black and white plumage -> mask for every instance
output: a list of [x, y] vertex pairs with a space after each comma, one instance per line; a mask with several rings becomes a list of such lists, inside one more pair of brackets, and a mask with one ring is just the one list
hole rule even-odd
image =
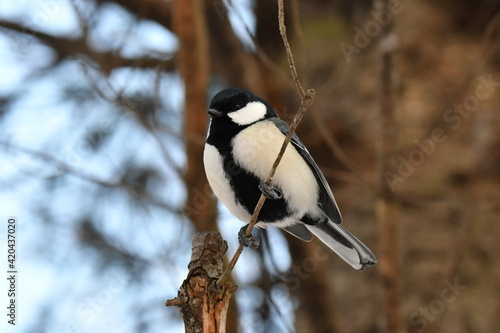
[[[221, 91], [214, 96], [207, 111], [211, 118], [204, 153], [204, 162], [206, 174], [210, 185], [215, 194], [235, 217], [248, 223], [261, 193], [259, 186], [263, 184], [280, 149], [289, 126], [279, 118], [273, 108], [265, 101], [249, 91], [238, 88], [229, 88]], [[360, 270], [377, 262], [371, 251], [353, 235], [341, 225], [342, 218], [328, 183], [317, 165], [299, 138], [294, 134], [275, 173], [272, 185], [278, 196], [273, 200], [267, 199], [259, 215], [257, 226], [262, 227], [269, 225], [277, 226], [305, 241], [311, 241], [312, 233], [354, 268]]]

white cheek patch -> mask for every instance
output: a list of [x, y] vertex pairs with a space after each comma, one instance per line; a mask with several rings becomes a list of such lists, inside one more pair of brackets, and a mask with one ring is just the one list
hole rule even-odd
[[239, 125], [247, 125], [255, 122], [264, 118], [266, 114], [267, 110], [266, 106], [260, 102], [255, 101], [249, 103], [244, 107], [236, 111], [231, 112], [227, 114], [232, 120], [235, 123]]

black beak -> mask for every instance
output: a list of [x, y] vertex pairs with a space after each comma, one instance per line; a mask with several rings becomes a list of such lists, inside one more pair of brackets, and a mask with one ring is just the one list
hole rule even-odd
[[211, 117], [215, 117], [218, 118], [222, 117], [224, 113], [220, 111], [213, 109], [209, 109], [206, 111]]

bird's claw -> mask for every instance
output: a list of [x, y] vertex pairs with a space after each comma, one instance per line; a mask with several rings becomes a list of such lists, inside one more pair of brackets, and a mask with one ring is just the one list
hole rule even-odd
[[259, 184], [259, 189], [264, 195], [267, 199], [276, 200], [281, 199], [283, 196], [282, 192], [275, 186], [269, 185], [265, 181], [261, 181]]
[[249, 247], [253, 249], [257, 249], [259, 247], [260, 243], [260, 239], [252, 236], [253, 235], [247, 236], [246, 233], [248, 227], [248, 223], [247, 225], [243, 226], [238, 233], [238, 240], [240, 244], [246, 247]]

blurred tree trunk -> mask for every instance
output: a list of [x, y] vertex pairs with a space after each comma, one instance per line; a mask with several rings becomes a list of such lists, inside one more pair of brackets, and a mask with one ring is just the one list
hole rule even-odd
[[[174, 4], [173, 21], [174, 30], [180, 41], [180, 47], [177, 58], [180, 71], [184, 81], [185, 93], [185, 126], [184, 130], [186, 134], [196, 134], [204, 136], [207, 128], [207, 117], [204, 111], [206, 107], [206, 93], [208, 85], [209, 69], [209, 49], [204, 10], [204, 2], [200, 0], [176, 0]], [[202, 164], [203, 142], [194, 142], [186, 139], [187, 170], [184, 178], [188, 195], [185, 210], [186, 214], [193, 222], [197, 231], [210, 230], [217, 230], [215, 223], [216, 211], [216, 202], [211, 194]]]
[[[184, 81], [185, 93], [185, 126], [184, 130], [186, 134], [197, 134], [204, 137], [207, 129], [207, 117], [205, 113], [207, 101], [206, 91], [207, 93], [210, 69], [210, 55], [205, 8], [205, 2], [201, 0], [176, 0], [174, 4], [173, 21], [174, 30], [180, 41], [180, 48], [177, 56], [179, 68]], [[202, 161], [204, 142], [197, 142], [186, 140], [187, 171], [184, 178], [188, 196], [185, 207], [186, 214], [193, 222], [196, 231], [217, 230], [216, 220], [217, 202], [213, 196], [206, 178]], [[232, 298], [228, 312], [227, 327], [228, 332], [236, 332], [238, 323], [235, 303]]]
[[[399, 299], [399, 281], [398, 256], [399, 252], [398, 239], [398, 229], [396, 213], [396, 201], [388, 180], [386, 176], [387, 172], [393, 172], [396, 136], [396, 125], [394, 115], [393, 86], [392, 78], [393, 70], [393, 54], [397, 45], [397, 39], [392, 30], [393, 21], [391, 21], [382, 27], [379, 43], [379, 50], [381, 54], [380, 77], [380, 102], [381, 136], [378, 149], [379, 169], [379, 193], [376, 212], [379, 235], [379, 271], [381, 276], [383, 293], [384, 326], [381, 331], [391, 333], [401, 333], [400, 326]], [[388, 12], [387, 6], [388, 0], [374, 0], [375, 11], [381, 11]]]

